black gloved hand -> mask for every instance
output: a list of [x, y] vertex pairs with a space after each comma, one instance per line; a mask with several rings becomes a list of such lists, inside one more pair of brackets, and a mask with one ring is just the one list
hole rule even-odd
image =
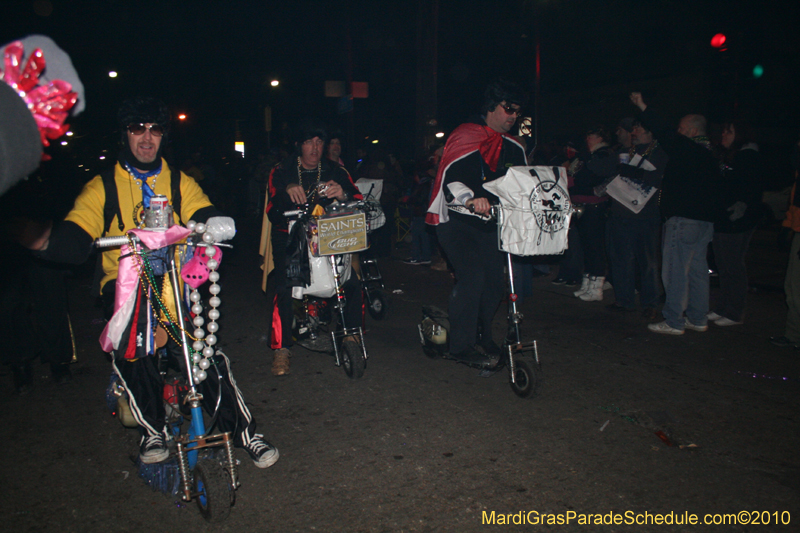
[[640, 169], [631, 165], [625, 164], [618, 164], [617, 167], [617, 171], [619, 175], [627, 178], [640, 180], [641, 179], [639, 171]]

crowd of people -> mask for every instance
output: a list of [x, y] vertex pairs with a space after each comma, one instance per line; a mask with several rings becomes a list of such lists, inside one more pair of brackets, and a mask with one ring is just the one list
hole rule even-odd
[[[363, 151], [350, 172], [343, 163], [344, 135], [313, 120], [298, 123], [290, 151], [262, 153], [249, 168], [249, 176], [229, 207], [239, 215], [265, 211], [265, 287], [273, 311], [269, 315], [274, 376], [288, 375], [293, 341], [292, 287], [299, 282], [289, 274], [291, 231], [284, 212], [303, 205], [320, 205], [363, 198], [359, 180], [381, 184], [375, 199], [385, 218], [371, 236], [371, 256], [384, 259], [392, 256], [395, 214], [401, 206], [410, 220], [411, 256], [403, 262], [411, 266], [428, 266], [438, 254], [452, 271], [454, 282], [449, 299], [449, 355], [470, 366], [495, 366], [502, 350], [491, 334], [493, 321], [505, 293], [504, 255], [498, 248], [496, 223], [484, 219], [499, 199], [484, 186], [505, 176], [509, 168], [534, 164], [564, 167], [575, 213], [568, 228], [566, 252], [558, 259], [554, 285], [575, 286], [574, 294], [581, 302], [601, 302], [611, 286], [615, 300], [606, 307], [612, 312], [641, 312], [654, 334], [682, 335], [686, 329], [706, 332], [709, 320], [720, 327], [743, 324], [748, 286], [746, 258], [749, 243], [763, 215], [761, 202], [763, 161], [748, 126], [735, 121], [723, 124], [717, 147], [710, 142], [706, 118], [691, 113], [672, 126], [635, 91], [629, 97], [638, 114], [621, 119], [613, 135], [600, 124], [586, 129], [584, 146], [529, 153], [524, 138], [513, 134], [528, 98], [518, 85], [499, 79], [488, 86], [476, 114], [452, 132], [444, 145], [433, 145], [411, 172], [381, 147]], [[155, 195], [165, 195], [173, 206], [176, 223], [199, 222], [230, 239], [235, 233], [235, 222], [214, 205], [208, 193], [219, 178], [199, 151], [187, 158], [181, 169], [170, 166], [162, 154], [170, 133], [170, 112], [162, 102], [151, 97], [126, 100], [119, 111], [120, 151], [113, 167], [89, 181], [60, 225], [28, 225], [17, 233], [18, 241], [33, 252], [26, 257], [34, 274], [47, 264], [85, 262], [96, 237], [120, 235], [141, 226], [143, 211]], [[127, 353], [112, 353], [112, 370], [128, 394], [141, 434], [140, 458], [143, 463], [161, 462], [168, 456], [161, 376], [153, 357], [160, 346], [179, 368], [181, 348], [173, 337], [160, 344], [140, 343]], [[234, 434], [235, 444], [246, 450], [260, 469], [276, 463], [279, 451], [259, 434], [224, 355], [214, 355], [222, 386], [217, 390], [201, 386], [206, 406], [221, 405], [217, 426]], [[794, 193], [785, 225], [795, 232], [785, 284], [789, 313], [784, 334], [770, 339], [775, 345], [800, 347], [800, 237], [800, 199]], [[103, 253], [96, 290], [110, 319], [121, 308], [116, 286], [120, 258], [118, 249]], [[359, 325], [363, 309], [360, 285], [354, 276], [343, 285], [348, 304], [343, 315], [347, 326]], [[149, 307], [153, 320], [138, 320], [131, 325], [145, 338], [157, 338], [158, 309]], [[713, 304], [710, 299], [708, 251], [712, 251], [721, 290]], [[66, 381], [69, 373], [64, 358], [46, 356], [55, 374]], [[21, 392], [30, 373], [15, 362], [14, 383]], [[16, 93], [0, 93], [0, 104], [15, 104]], [[65, 309], [50, 307], [51, 314], [66, 315]], [[793, 163], [800, 168], [800, 143]], [[64, 338], [52, 341], [63, 352]], [[63, 289], [57, 282], [51, 294]], [[30, 172], [30, 161], [21, 172]]]

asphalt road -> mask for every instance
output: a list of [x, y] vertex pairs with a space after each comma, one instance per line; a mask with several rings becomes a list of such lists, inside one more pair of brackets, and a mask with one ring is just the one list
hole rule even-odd
[[[382, 322], [367, 319], [366, 343], [371, 356], [363, 379], [353, 381], [326, 355], [295, 348], [290, 376], [272, 377], [267, 337], [269, 309], [260, 285], [255, 228], [243, 227], [222, 264], [221, 346], [234, 361], [235, 376], [266, 438], [280, 449], [281, 459], [268, 470], [260, 470], [240, 451], [242, 484], [229, 520], [209, 528], [193, 505], [150, 490], [137, 476], [130, 457], [138, 452], [138, 435], [110, 416], [103, 397], [111, 369], [96, 341], [104, 325], [89, 293], [90, 278], [82, 271], [69, 283], [79, 362], [73, 365], [74, 382], [63, 386], [50, 382], [46, 366], [38, 366], [35, 392], [21, 397], [11, 394], [10, 375], [0, 393], [5, 448], [0, 505], [3, 531], [338, 531], [357, 532], [526, 530], [574, 531], [800, 531], [800, 461], [797, 457], [800, 352], [770, 346], [767, 336], [782, 333], [785, 310], [781, 288], [786, 254], [775, 246], [775, 230], [758, 232], [751, 248], [750, 267], [753, 286], [745, 325], [673, 337], [652, 334], [638, 315], [619, 315], [604, 309], [613, 299], [608, 291], [605, 302], [580, 302], [567, 288], [550, 285], [552, 276], [534, 279], [534, 296], [523, 303], [523, 338], [539, 342], [542, 383], [535, 398], [522, 400], [513, 394], [504, 371], [485, 378], [472, 368], [423, 355], [416, 328], [424, 302], [445, 308], [451, 281], [450, 274], [402, 264], [408, 250], [395, 250], [396, 260], [382, 262], [383, 277], [394, 294], [390, 318]], [[495, 339], [501, 338], [504, 319], [498, 312]], [[702, 525], [705, 519], [728, 525]], [[655, 524], [662, 514], [670, 524]], [[694, 515], [700, 524], [684, 525]]]

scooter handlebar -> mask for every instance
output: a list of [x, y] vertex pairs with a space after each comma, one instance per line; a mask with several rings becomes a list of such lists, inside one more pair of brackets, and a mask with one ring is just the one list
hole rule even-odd
[[[97, 248], [105, 248], [118, 247], [129, 243], [129, 239], [128, 235], [121, 235], [123, 236], [103, 237], [99, 238], [94, 241], [94, 246]], [[131, 235], [131, 239], [138, 240], [135, 236]]]

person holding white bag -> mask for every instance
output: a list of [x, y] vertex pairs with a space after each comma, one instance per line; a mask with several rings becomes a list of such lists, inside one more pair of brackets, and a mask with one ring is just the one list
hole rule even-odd
[[[661, 218], [657, 198], [650, 198], [641, 210], [637, 212], [613, 197], [608, 224], [612, 252], [609, 256], [614, 274], [614, 286], [615, 302], [607, 307], [611, 311], [632, 311], [636, 310], [635, 295], [636, 275], [638, 271], [641, 284], [640, 299], [643, 317], [650, 320], [657, 318], [657, 305], [661, 295], [660, 272], [658, 261], [658, 248], [660, 244]], [[657, 189], [661, 187], [665, 167], [669, 157], [649, 130], [639, 122], [635, 120], [632, 132], [633, 144], [626, 154], [629, 162], [618, 166], [619, 174], [638, 184]]]

